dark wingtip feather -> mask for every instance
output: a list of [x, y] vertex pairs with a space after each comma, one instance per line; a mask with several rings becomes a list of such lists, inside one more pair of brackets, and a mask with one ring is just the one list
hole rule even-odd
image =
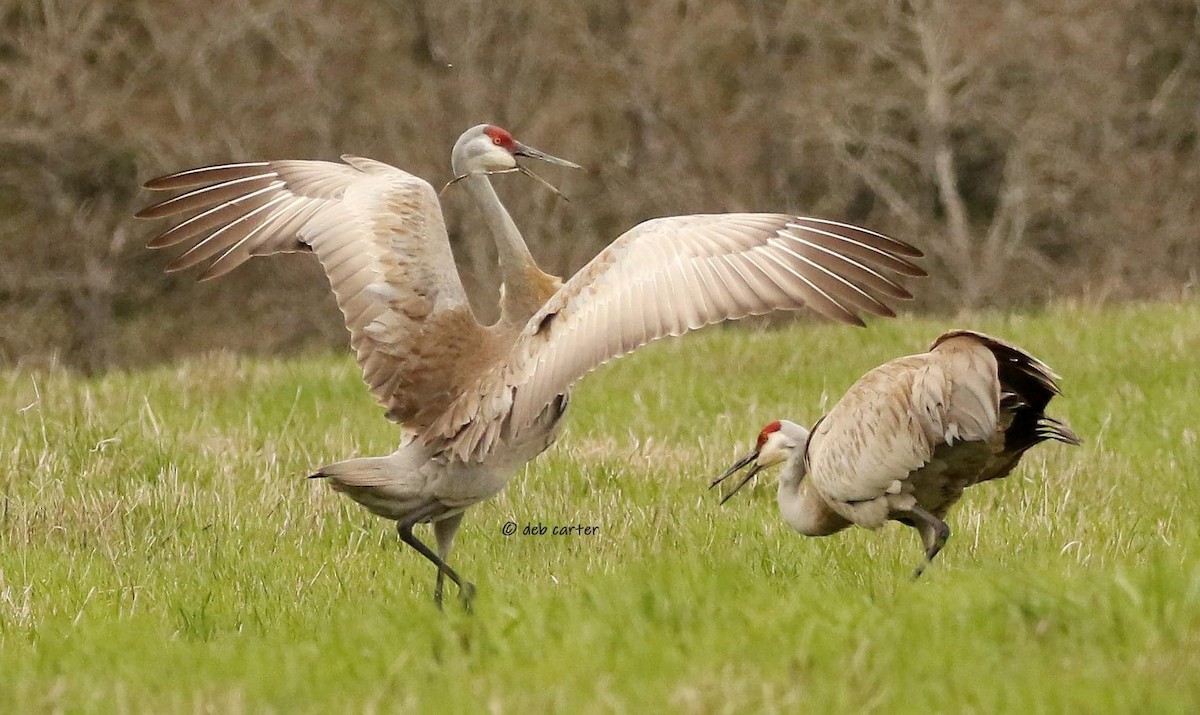
[[187, 254], [176, 258], [167, 263], [163, 270], [167, 273], [173, 273], [183, 271], [195, 264], [187, 262], [186, 261]]
[[139, 219], [150, 219], [158, 217], [157, 211], [163, 204], [163, 202], [159, 202], [146, 207], [134, 213], [134, 218]]
[[221, 164], [194, 168], [147, 180], [143, 185], [145, 189], [153, 191], [163, 191], [187, 188], [204, 184], [215, 183], [248, 176], [261, 169], [270, 165], [270, 162], [262, 161]]
[[831, 220], [808, 217], [793, 217], [786, 224], [787, 228], [820, 234], [863, 247], [874, 256], [863, 255], [859, 257], [875, 265], [884, 267], [899, 274], [914, 277], [924, 277], [928, 275], [926, 271], [907, 259], [923, 257], [923, 253], [911, 245], [872, 230], [851, 224]]
[[159, 249], [173, 245], [180, 241], [175, 238], [176, 234], [172, 229], [157, 235], [146, 244], [147, 249]]
[[181, 184], [182, 177], [191, 175], [188, 173], [195, 170], [191, 170], [184, 172], [180, 172], [154, 178], [143, 183], [143, 188], [152, 191], [167, 191], [194, 185], [192, 184]]

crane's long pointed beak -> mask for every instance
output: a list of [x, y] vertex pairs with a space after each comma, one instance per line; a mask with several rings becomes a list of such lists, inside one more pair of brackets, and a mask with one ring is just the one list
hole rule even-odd
[[720, 504], [724, 504], [727, 501], [751, 480], [763, 467], [755, 462], [759, 455], [759, 451], [756, 449], [738, 461], [718, 477], [711, 483], [709, 488], [712, 489], [736, 472], [750, 465], [751, 468], [744, 478], [729, 492], [722, 498]]
[[556, 157], [524, 144], [517, 142], [515, 151], [513, 151], [513, 155], [527, 157], [537, 159], [553, 164], [575, 169], [582, 169], [583, 167], [572, 162]]
[[710, 489], [714, 488], [734, 473], [751, 464], [757, 459], [759, 453], [758, 450], [754, 450], [739, 460], [728, 469], [710, 483]]

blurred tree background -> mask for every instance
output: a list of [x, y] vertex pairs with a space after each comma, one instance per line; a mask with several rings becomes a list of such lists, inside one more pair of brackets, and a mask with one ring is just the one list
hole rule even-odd
[[[915, 309], [945, 312], [976, 306], [1024, 307], [1065, 296], [1091, 301], [1179, 296], [1194, 283], [1200, 262], [1200, 7], [1197, 0], [993, 0], [986, 2], [851, 0], [636, 1], [474, 0], [0, 0], [0, 364], [61, 362], [85, 371], [138, 365], [215, 347], [275, 354], [346, 344], [340, 314], [311, 255], [259, 259], [221, 280], [194, 286], [194, 274], [162, 274], [168, 256], [142, 248], [159, 227], [130, 218], [150, 198], [138, 186], [152, 176], [200, 164], [269, 158], [333, 158], [351, 152], [392, 163], [439, 185], [449, 178], [449, 148], [462, 129], [485, 120], [505, 126], [528, 143], [587, 166], [587, 172], [544, 170], [573, 200], [568, 205], [524, 177], [498, 177], [498, 188], [544, 268], [568, 275], [629, 226], [656, 215], [737, 210], [791, 211], [863, 224], [917, 244], [931, 256]], [[465, 281], [486, 318], [497, 290], [493, 249], [463, 192], [450, 190], [442, 201]]]

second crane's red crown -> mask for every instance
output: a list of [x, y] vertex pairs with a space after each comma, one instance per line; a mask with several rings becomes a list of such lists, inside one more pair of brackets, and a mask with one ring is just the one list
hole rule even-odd
[[781, 428], [781, 422], [777, 420], [766, 425], [759, 434], [757, 441], [757, 447], [761, 449], [768, 439], [769, 435], [780, 430]]

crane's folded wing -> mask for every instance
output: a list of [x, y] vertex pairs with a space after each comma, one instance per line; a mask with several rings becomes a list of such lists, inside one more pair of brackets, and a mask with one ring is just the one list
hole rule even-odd
[[[996, 359], [984, 346], [977, 344], [950, 351], [937, 351], [895, 359], [866, 373], [835, 404], [812, 435], [807, 456], [810, 479], [827, 500], [865, 509], [871, 501], [906, 491], [904, 484], [913, 472], [928, 464], [940, 448], [962, 442], [986, 442], [999, 440], [999, 385]], [[881, 522], [887, 518], [887, 504], [881, 503], [875, 519], [861, 518]]]

